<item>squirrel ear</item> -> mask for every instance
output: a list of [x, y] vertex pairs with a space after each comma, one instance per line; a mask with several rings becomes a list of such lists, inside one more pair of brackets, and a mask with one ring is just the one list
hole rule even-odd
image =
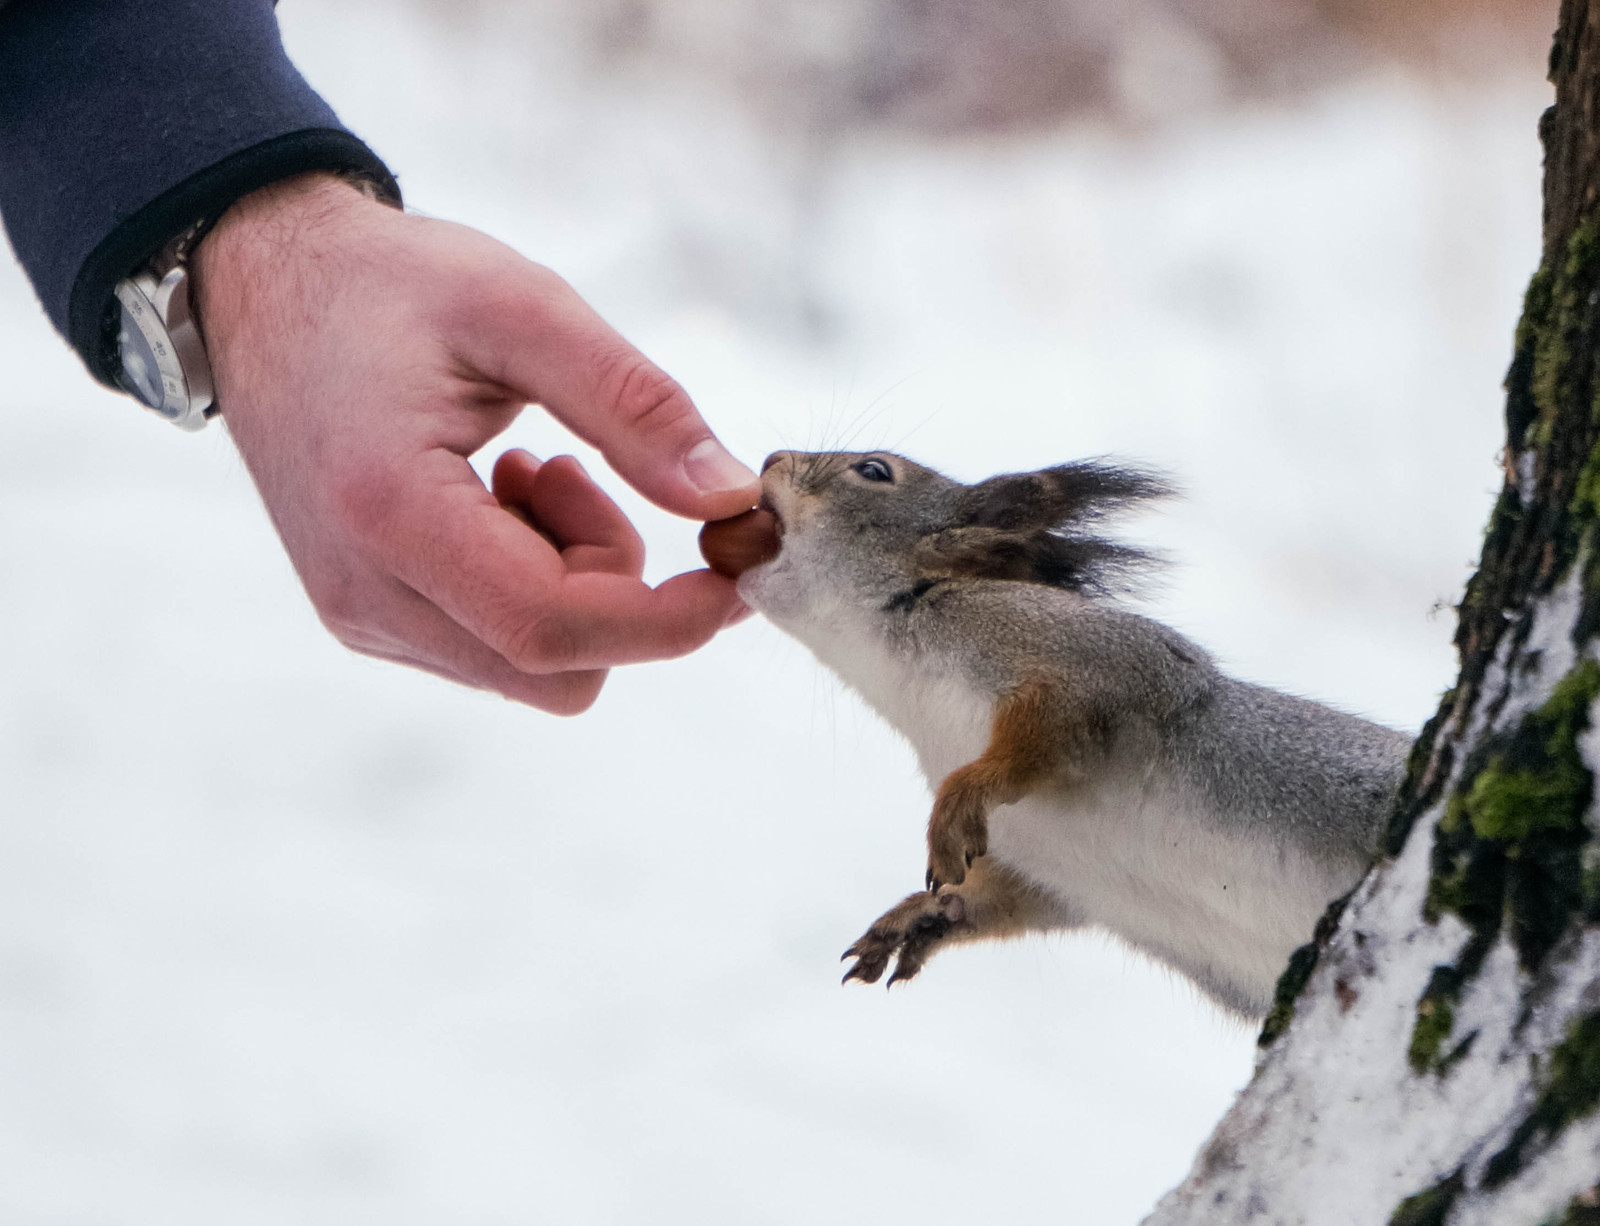
[[921, 542], [917, 561], [921, 570], [931, 575], [978, 579], [1023, 581], [1076, 590], [1104, 587], [1109, 574], [1144, 559], [1139, 551], [1099, 538], [1061, 535], [1044, 528], [1006, 528], [971, 526], [937, 533]]
[[1154, 473], [1085, 461], [1033, 472], [1001, 475], [966, 488], [958, 500], [954, 526], [925, 540], [926, 566], [932, 572], [975, 578], [1028, 581], [1075, 590], [1110, 590], [1124, 585], [1125, 577], [1152, 560], [1147, 553], [1095, 535], [1092, 524], [1142, 501], [1173, 494], [1170, 484]]
[[1015, 530], [1060, 529], [1074, 523], [1097, 519], [1140, 501], [1169, 496], [1173, 491], [1169, 483], [1153, 473], [1083, 461], [1033, 472], [1000, 475], [967, 488], [961, 502], [962, 519], [970, 526]]
[[962, 500], [965, 524], [974, 527], [1004, 529], [1028, 528], [1056, 522], [1061, 518], [1059, 497], [1039, 472], [999, 475], [971, 487]]

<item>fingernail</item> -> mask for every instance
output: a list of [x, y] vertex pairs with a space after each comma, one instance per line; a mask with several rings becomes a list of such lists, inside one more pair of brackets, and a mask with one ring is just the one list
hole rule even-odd
[[754, 610], [740, 600], [721, 625], [723, 629], [730, 628], [741, 623], [753, 615]]
[[704, 495], [745, 488], [756, 483], [757, 475], [737, 460], [714, 439], [706, 439], [691, 449], [684, 457], [684, 470], [691, 483]]

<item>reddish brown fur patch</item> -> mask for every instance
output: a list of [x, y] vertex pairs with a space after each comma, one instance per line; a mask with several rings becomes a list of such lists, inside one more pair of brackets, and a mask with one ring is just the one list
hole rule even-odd
[[960, 884], [972, 859], [987, 853], [987, 818], [991, 808], [1020, 800], [1030, 788], [1054, 772], [1062, 761], [1063, 750], [1057, 691], [1044, 682], [1027, 682], [999, 699], [987, 748], [976, 760], [950, 773], [938, 788], [928, 831], [930, 888], [943, 883]]

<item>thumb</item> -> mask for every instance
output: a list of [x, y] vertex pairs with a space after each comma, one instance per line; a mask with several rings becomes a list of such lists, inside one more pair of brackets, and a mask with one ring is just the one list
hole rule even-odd
[[555, 273], [507, 252], [516, 265], [496, 275], [491, 291], [478, 294], [461, 345], [470, 363], [486, 376], [547, 410], [578, 436], [599, 449], [609, 464], [636, 490], [668, 511], [698, 519], [724, 518], [750, 508], [760, 495], [756, 475], [722, 446], [681, 387], [618, 334]]

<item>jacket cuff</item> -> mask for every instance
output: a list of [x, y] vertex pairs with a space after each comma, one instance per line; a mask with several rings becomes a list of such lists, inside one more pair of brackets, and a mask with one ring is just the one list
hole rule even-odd
[[0, 211], [9, 239], [54, 326], [68, 339], [97, 379], [113, 387], [103, 342], [103, 322], [114, 285], [196, 221], [217, 218], [233, 201], [271, 182], [309, 171], [347, 172], [370, 180], [383, 198], [399, 203], [399, 187], [380, 159], [347, 130], [292, 66], [283, 50], [270, 0], [14, 0], [0, 11]]

